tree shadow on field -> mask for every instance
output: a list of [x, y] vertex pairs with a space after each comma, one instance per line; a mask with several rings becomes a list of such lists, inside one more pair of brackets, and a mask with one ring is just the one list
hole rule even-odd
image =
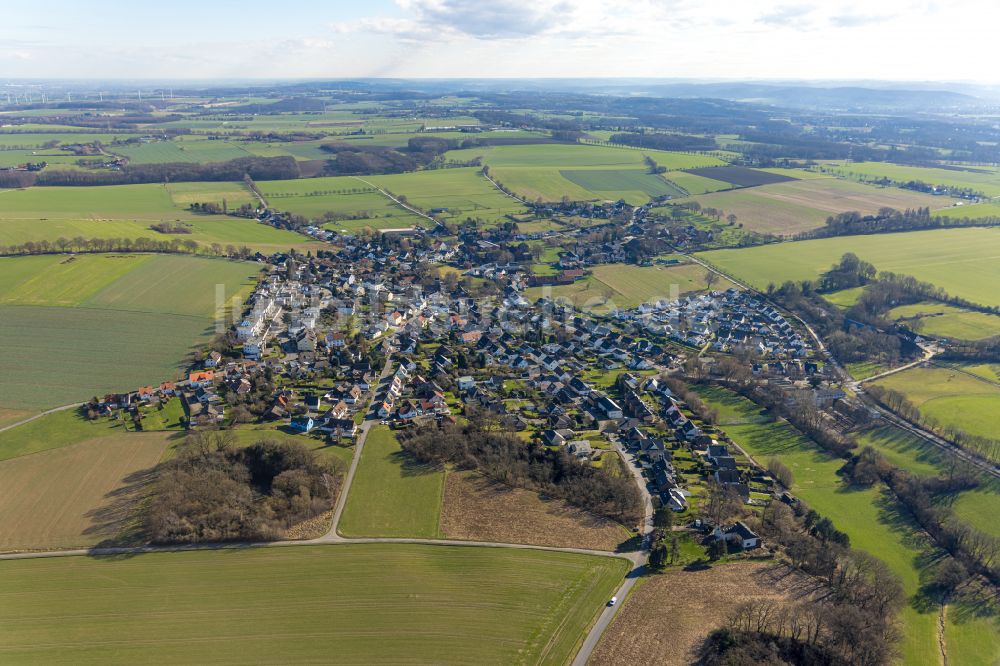
[[422, 476], [441, 472], [444, 468], [440, 465], [432, 463], [423, 463], [404, 451], [397, 451], [390, 454], [390, 460], [401, 469], [401, 476], [406, 477]]
[[156, 475], [156, 466], [136, 471], [125, 477], [122, 485], [105, 495], [105, 502], [85, 514], [92, 524], [84, 530], [84, 535], [95, 535], [105, 537], [94, 548], [119, 547], [128, 547], [142, 545], [147, 541], [142, 525], [141, 507], [151, 494]]

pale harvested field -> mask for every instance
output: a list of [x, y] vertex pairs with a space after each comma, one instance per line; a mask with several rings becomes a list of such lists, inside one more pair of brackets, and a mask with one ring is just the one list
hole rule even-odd
[[133, 515], [136, 503], [143, 495], [143, 473], [157, 464], [168, 444], [168, 433], [137, 434], [133, 433], [99, 438], [0, 462], [0, 550], [34, 550], [90, 546], [117, 535]]
[[665, 666], [679, 666], [694, 663], [697, 649], [712, 630], [722, 626], [728, 612], [738, 604], [751, 599], [794, 599], [808, 596], [813, 589], [809, 579], [785, 566], [771, 562], [738, 562], [720, 565], [701, 571], [675, 570], [645, 579], [626, 601], [594, 652], [589, 662], [593, 666], [610, 666], [652, 663]]
[[594, 549], [612, 551], [630, 536], [622, 526], [605, 518], [594, 516], [569, 505], [561, 500], [542, 500], [536, 493], [522, 489], [513, 489], [492, 482], [473, 472], [449, 472], [446, 479], [440, 522], [440, 531], [444, 538]]
[[33, 412], [24, 410], [11, 409], [0, 407], [0, 427], [7, 426], [20, 421], [31, 416]]
[[789, 235], [823, 226], [828, 216], [850, 211], [872, 214], [884, 206], [901, 210], [926, 206], [936, 210], [953, 204], [951, 199], [890, 187], [883, 188], [830, 178], [817, 178], [725, 191], [694, 197], [703, 207], [712, 207], [722, 210], [724, 215], [733, 213], [746, 228], [756, 231], [781, 235]]

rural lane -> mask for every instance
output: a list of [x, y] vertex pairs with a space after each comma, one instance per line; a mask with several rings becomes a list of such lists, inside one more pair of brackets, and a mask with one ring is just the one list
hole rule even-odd
[[635, 480], [643, 497], [644, 517], [639, 531], [643, 538], [640, 552], [632, 553], [629, 558], [633, 563], [633, 567], [628, 573], [615, 595], [618, 601], [615, 606], [606, 605], [600, 616], [589, 632], [573, 661], [571, 666], [585, 666], [601, 638], [616, 616], [619, 610], [626, 600], [637, 580], [645, 573], [649, 558], [649, 538], [653, 530], [653, 510], [652, 499], [645, 480], [634, 456], [628, 453], [621, 444], [616, 442], [616, 449]]
[[0, 432], [2, 432], [13, 429], [45, 416], [55, 413], [79, 407], [84, 403], [72, 403], [74, 404], [65, 405], [44, 411], [25, 419], [9, 425], [0, 428]]
[[354, 178], [377, 190], [377, 191], [391, 200], [396, 204], [410, 212], [411, 212], [432, 222], [437, 225], [439, 221], [429, 215], [418, 210], [405, 203], [382, 188], [358, 176], [354, 176]]
[[343, 485], [340, 491], [329, 531], [323, 538], [332, 541], [341, 539], [337, 531], [341, 517], [347, 501], [348, 493], [353, 481], [369, 431], [376, 423], [378, 416], [373, 412], [375, 399], [378, 395], [382, 384], [389, 376], [393, 367], [391, 354], [389, 355], [383, 368], [378, 377], [372, 394], [372, 398], [367, 405], [367, 412], [364, 421], [362, 422], [349, 469], [345, 477]]

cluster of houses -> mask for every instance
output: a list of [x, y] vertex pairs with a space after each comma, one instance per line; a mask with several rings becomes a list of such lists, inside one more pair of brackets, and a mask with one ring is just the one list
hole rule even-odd
[[662, 335], [688, 346], [700, 348], [710, 344], [712, 349], [719, 352], [730, 352], [742, 349], [749, 349], [764, 357], [778, 359], [801, 360], [810, 355], [811, 349], [808, 343], [791, 325], [778, 310], [751, 293], [733, 288], [720, 292], [713, 292], [686, 296], [672, 300], [660, 300], [629, 310], [617, 310], [614, 316], [619, 320], [637, 323], [650, 333]]

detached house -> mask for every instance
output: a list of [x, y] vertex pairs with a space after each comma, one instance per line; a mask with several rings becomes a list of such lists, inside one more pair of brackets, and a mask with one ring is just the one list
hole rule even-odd
[[713, 535], [717, 540], [739, 543], [743, 550], [747, 550], [759, 547], [761, 544], [761, 538], [754, 532], [742, 521], [737, 521], [734, 525], [718, 527], [714, 530]]

